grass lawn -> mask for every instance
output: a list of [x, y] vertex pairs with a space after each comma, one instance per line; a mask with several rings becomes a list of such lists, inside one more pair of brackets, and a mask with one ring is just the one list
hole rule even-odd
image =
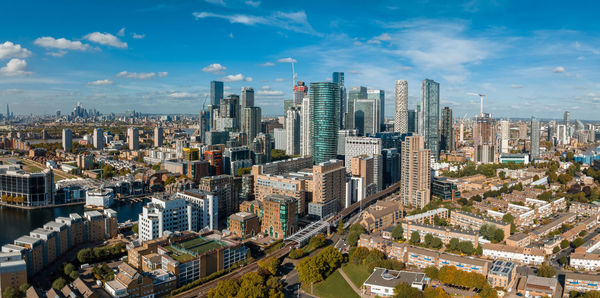
[[352, 263], [349, 263], [342, 267], [343, 270], [357, 288], [360, 288], [366, 279], [370, 276], [372, 272], [369, 271], [366, 265], [361, 264], [357, 265]]
[[[314, 295], [323, 298], [335, 298], [339, 297], [350, 298], [359, 297], [346, 282], [339, 272], [337, 270], [324, 281], [314, 286]], [[308, 293], [310, 293], [310, 285], [306, 285], [302, 288]]]

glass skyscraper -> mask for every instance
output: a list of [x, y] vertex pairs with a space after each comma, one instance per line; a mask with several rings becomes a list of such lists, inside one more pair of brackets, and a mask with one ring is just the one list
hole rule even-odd
[[540, 158], [540, 124], [539, 120], [534, 117], [532, 117], [531, 122], [531, 148], [530, 150], [531, 160], [538, 159]]
[[348, 95], [348, 110], [346, 120], [346, 129], [350, 129], [355, 128], [354, 121], [354, 101], [358, 99], [367, 99], [368, 97], [367, 92], [367, 88], [365, 87], [359, 86], [361, 87], [352, 87], [349, 92]]
[[441, 112], [442, 121], [441, 122], [441, 133], [440, 131], [441, 139], [441, 150], [444, 150], [446, 152], [450, 152], [454, 150], [454, 137], [453, 118], [452, 111], [449, 107], [445, 107]]
[[421, 89], [421, 98], [420, 103], [417, 108], [418, 112], [418, 134], [424, 136], [425, 140], [425, 148], [430, 150], [432, 155], [437, 160], [439, 157], [440, 148], [439, 143], [439, 122], [440, 118], [439, 97], [439, 83], [429, 79], [422, 80]]
[[340, 95], [338, 83], [326, 82], [316, 82], [310, 84], [310, 98], [313, 108], [313, 160], [315, 164], [327, 161], [336, 158], [337, 150], [337, 136], [339, 128], [339, 116]]
[[345, 123], [346, 105], [347, 105], [346, 100], [346, 90], [344, 84], [344, 72], [333, 72], [332, 77], [332, 82], [338, 84], [340, 95], [340, 129], [343, 129], [345, 127]]
[[359, 135], [365, 136], [368, 134], [374, 134], [378, 132], [379, 125], [378, 112], [378, 101], [374, 99], [359, 99], [354, 101], [354, 123], [355, 129], [359, 130]]
[[384, 127], [384, 123], [385, 115], [384, 117], [385, 109], [384, 110], [385, 102], [385, 91], [383, 90], [372, 89], [367, 91], [367, 97], [368, 99], [372, 99], [377, 101], [377, 117], [379, 124], [377, 130], [378, 131], [382, 130]]
[[224, 87], [223, 82], [219, 81], [211, 81], [210, 86], [210, 104], [214, 107], [218, 107], [220, 104], [220, 102], [224, 95]]

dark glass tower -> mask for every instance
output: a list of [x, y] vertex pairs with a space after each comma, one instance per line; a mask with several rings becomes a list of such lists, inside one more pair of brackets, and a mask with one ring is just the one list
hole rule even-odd
[[340, 110], [338, 109], [340, 102], [340, 95], [338, 83], [326, 82], [316, 82], [310, 84], [310, 99], [313, 104], [313, 161], [316, 164], [336, 158], [337, 150], [337, 138], [339, 127]]

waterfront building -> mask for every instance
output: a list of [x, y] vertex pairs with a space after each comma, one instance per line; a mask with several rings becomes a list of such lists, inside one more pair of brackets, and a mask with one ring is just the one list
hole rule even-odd
[[114, 197], [115, 197], [113, 189], [101, 187], [102, 188], [87, 190], [86, 195], [86, 206], [91, 207], [109, 208], [114, 202]]
[[15, 166], [9, 165], [4, 166], [0, 166], [0, 193], [2, 202], [9, 205], [28, 207], [39, 207], [49, 205], [54, 203], [54, 177], [52, 169], [45, 169], [38, 173], [29, 173]]

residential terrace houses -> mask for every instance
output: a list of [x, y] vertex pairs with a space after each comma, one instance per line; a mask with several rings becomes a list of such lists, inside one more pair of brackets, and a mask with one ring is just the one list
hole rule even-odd
[[569, 212], [574, 213], [579, 215], [583, 215], [596, 218], [597, 220], [600, 216], [600, 207], [599, 205], [584, 203], [576, 202], [572, 202], [569, 208]]
[[418, 232], [420, 236], [422, 242], [427, 234], [432, 234], [432, 236], [437, 237], [441, 239], [442, 243], [448, 244], [452, 238], [456, 238], [462, 241], [469, 241], [473, 243], [473, 247], [477, 247], [478, 243], [479, 234], [477, 231], [461, 230], [451, 228], [447, 227], [443, 227], [431, 225], [420, 224], [416, 223], [406, 223], [403, 225], [404, 231], [404, 238], [409, 239], [414, 231]]
[[506, 245], [486, 243], [482, 245], [483, 251], [483, 256], [493, 259], [498, 259], [517, 262], [525, 264], [531, 264], [538, 265], [544, 262], [545, 256], [545, 252], [541, 249], [536, 248], [520, 247], [515, 247]]
[[549, 223], [541, 226], [532, 231], [532, 234], [539, 239], [548, 234], [559, 229], [563, 224], [570, 223], [576, 219], [577, 215], [573, 213], [567, 213], [558, 216], [553, 220]]
[[431, 224], [434, 223], [434, 219], [436, 216], [441, 219], [447, 219], [449, 215], [449, 210], [445, 208], [436, 208], [438, 209], [431, 210], [421, 213], [409, 216], [406, 216], [404, 219], [405, 222], [413, 222], [422, 224], [427, 223]]
[[504, 231], [504, 240], [510, 236], [510, 231], [511, 227], [510, 223], [506, 223], [492, 218], [488, 218], [475, 214], [458, 210], [452, 210], [450, 224], [456, 227], [467, 228], [478, 232], [482, 225], [492, 225]]
[[565, 293], [572, 291], [584, 292], [593, 291], [600, 291], [600, 275], [579, 273], [573, 272], [567, 272], [565, 275]]

